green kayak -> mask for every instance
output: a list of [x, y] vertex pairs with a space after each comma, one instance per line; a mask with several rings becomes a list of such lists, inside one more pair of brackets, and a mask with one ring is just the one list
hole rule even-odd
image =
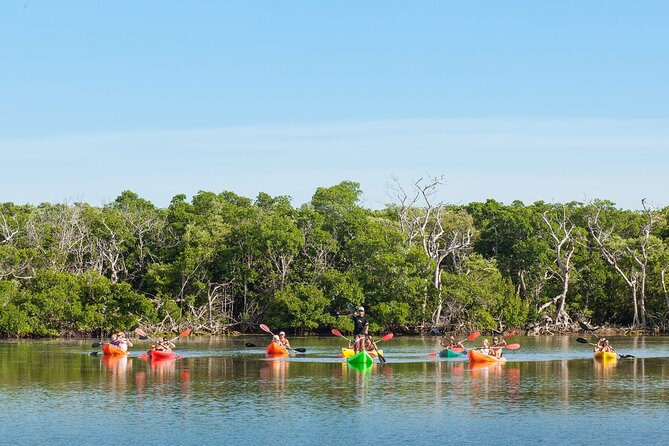
[[460, 352], [455, 352], [447, 348], [438, 353], [441, 358], [451, 358], [462, 357], [467, 355], [466, 351]]
[[355, 364], [372, 365], [373, 361], [372, 357], [365, 351], [362, 351], [358, 353], [346, 359], [349, 364]]

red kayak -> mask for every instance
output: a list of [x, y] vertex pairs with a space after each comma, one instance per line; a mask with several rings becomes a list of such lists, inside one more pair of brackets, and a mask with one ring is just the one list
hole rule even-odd
[[128, 353], [127, 352], [118, 347], [108, 343], [107, 343], [102, 346], [103, 355], [107, 356], [107, 355], [111, 356], [116, 355], [125, 355]]
[[171, 351], [167, 351], [149, 350], [146, 355], [148, 359], [154, 360], [176, 359], [176, 355], [175, 353]]
[[274, 342], [272, 342], [267, 346], [266, 351], [267, 356], [268, 355], [277, 356], [289, 356], [289, 354], [288, 350], [284, 347]]

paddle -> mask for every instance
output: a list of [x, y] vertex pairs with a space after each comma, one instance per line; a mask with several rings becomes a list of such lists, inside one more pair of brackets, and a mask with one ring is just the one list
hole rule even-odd
[[192, 328], [188, 328], [190, 329], [185, 330], [182, 332], [177, 336], [171, 339], [170, 342], [172, 342], [180, 337], [185, 337], [189, 336], [192, 331]]
[[387, 361], [384, 357], [379, 351], [376, 346], [376, 344], [373, 340], [371, 336], [369, 336], [369, 338], [374, 349], [381, 364], [382, 365], [386, 363]]
[[352, 341], [344, 336], [336, 329], [332, 329], [331, 332], [334, 335], [338, 337], [340, 337], [347, 341], [350, 344], [352, 344]]
[[[476, 330], [476, 332], [471, 333], [467, 338], [460, 341], [457, 343], [461, 343], [467, 340], [471, 341], [475, 339], [480, 336], [480, 332]], [[466, 348], [460, 347], [454, 347], [449, 349], [452, 351], [458, 353], [464, 352]], [[426, 356], [433, 357], [435, 357], [439, 354], [436, 352], [434, 353], [430, 353]]]
[[[588, 344], [596, 347], [598, 345], [593, 343], [592, 343], [583, 338], [580, 338], [580, 337], [576, 339], [577, 342], [585, 344]], [[622, 359], [635, 358], [635, 356], [626, 354], [624, 355], [617, 352], [615, 352], [621, 360]]]
[[504, 340], [506, 340], [515, 335], [516, 334], [514, 330], [513, 330], [510, 332], [505, 336], [504, 335]]
[[245, 345], [247, 347], [257, 347], [257, 345], [252, 343], [247, 342]]
[[[272, 335], [273, 336], [275, 336], [271, 331], [268, 326], [264, 324], [260, 324], [259, 327], [264, 331]], [[292, 351], [302, 353], [306, 353], [306, 349], [304, 348], [299, 348], [285, 347]]]
[[590, 328], [588, 325], [581, 321], [578, 321], [579, 326], [585, 331], [589, 332], [599, 340], [600, 338], [594, 331], [594, 329]]

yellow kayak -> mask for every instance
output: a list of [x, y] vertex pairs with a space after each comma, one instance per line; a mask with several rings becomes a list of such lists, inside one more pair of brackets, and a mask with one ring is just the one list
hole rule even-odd
[[608, 352], [595, 352], [594, 355], [594, 359], [598, 361], [607, 362], [617, 361], [617, 355], [616, 353]]
[[[345, 358], [348, 358], [354, 355], [354, 350], [350, 348], [342, 348], [342, 353]], [[375, 350], [371, 350], [367, 352], [372, 358], [376, 358], [377, 356], [376, 352]], [[383, 356], [383, 350], [379, 349], [378, 350], [379, 354]]]

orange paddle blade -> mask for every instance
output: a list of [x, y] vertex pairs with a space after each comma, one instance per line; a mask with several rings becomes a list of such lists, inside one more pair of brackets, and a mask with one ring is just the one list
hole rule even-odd
[[334, 335], [338, 337], [341, 337], [342, 335], [339, 330], [335, 329], [333, 329], [332, 328], [331, 333]]
[[516, 343], [514, 344], [509, 344], [504, 347], [511, 350], [519, 349], [520, 348], [520, 344]]
[[471, 341], [471, 340], [475, 339], [480, 336], [480, 332], [478, 331], [475, 332], [469, 335], [467, 339]]
[[386, 341], [392, 339], [394, 335], [392, 334], [394, 333], [390, 333], [386, 335], [381, 338], [381, 340]]
[[183, 332], [179, 334], [179, 337], [185, 337], [189, 336], [190, 332], [191, 334], [192, 329], [188, 329]]

